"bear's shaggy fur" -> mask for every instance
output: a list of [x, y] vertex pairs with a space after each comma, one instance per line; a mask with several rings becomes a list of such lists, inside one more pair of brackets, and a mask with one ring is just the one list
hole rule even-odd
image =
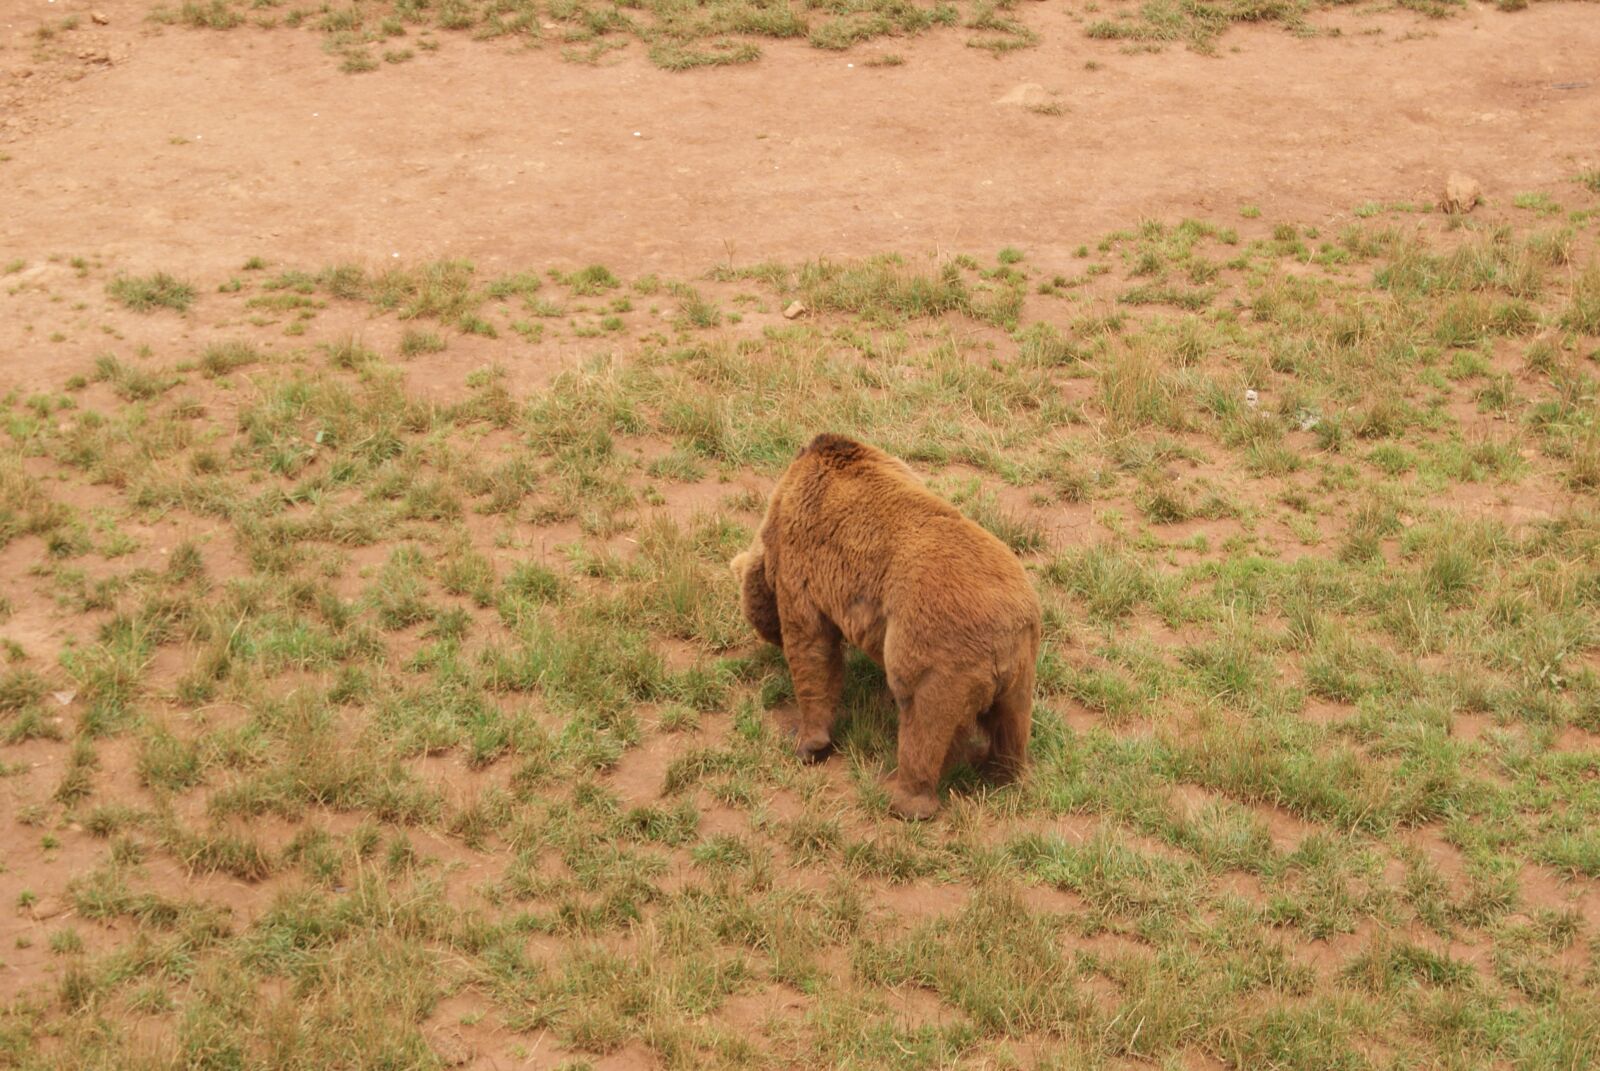
[[800, 710], [796, 748], [805, 759], [819, 758], [828, 748], [843, 685], [842, 641], [850, 642], [883, 667], [899, 710], [898, 768], [890, 780], [891, 807], [904, 818], [929, 818], [938, 810], [937, 784], [979, 729], [988, 738], [989, 763], [1004, 776], [1020, 772], [1029, 738], [1035, 667], [1042, 632], [1039, 602], [1016, 556], [1003, 543], [925, 488], [906, 465], [874, 447], [824, 433], [805, 447], [778, 481], [754, 544], [731, 562], [741, 586], [743, 613], [760, 637], [784, 649]]

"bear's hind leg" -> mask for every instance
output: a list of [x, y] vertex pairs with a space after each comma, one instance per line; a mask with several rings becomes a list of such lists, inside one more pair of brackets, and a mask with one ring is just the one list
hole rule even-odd
[[897, 748], [898, 766], [888, 783], [891, 811], [903, 818], [919, 820], [931, 818], [940, 807], [937, 791], [940, 778], [950, 766], [956, 744], [972, 735], [978, 706], [987, 700], [981, 683], [958, 675], [936, 674], [919, 683], [909, 703], [902, 707]]
[[1031, 660], [996, 697], [994, 703], [980, 720], [987, 731], [991, 746], [988, 764], [989, 771], [996, 780], [1008, 781], [1019, 777], [1024, 767], [1031, 730], [1031, 719], [1035, 673]]
[[731, 569], [741, 588], [741, 608], [746, 620], [763, 640], [781, 648], [783, 644], [781, 626], [775, 594], [767, 581], [763, 553], [759, 539], [753, 548], [736, 556], [731, 563]]

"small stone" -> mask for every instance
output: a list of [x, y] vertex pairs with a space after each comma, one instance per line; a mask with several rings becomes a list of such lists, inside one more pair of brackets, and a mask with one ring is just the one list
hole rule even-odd
[[1447, 179], [1441, 203], [1445, 211], [1451, 213], [1468, 213], [1482, 200], [1482, 187], [1475, 179], [1458, 172], [1452, 172]]
[[98, 25], [107, 25], [110, 21], [109, 17], [103, 12], [97, 10], [90, 12], [90, 18], [92, 22]]
[[787, 319], [796, 319], [807, 311], [806, 306], [797, 299], [784, 309], [782, 315]]
[[455, 1067], [469, 1063], [473, 1057], [473, 1051], [458, 1034], [440, 1034], [431, 1039], [431, 1046], [436, 1057], [446, 1066]]
[[1027, 107], [1036, 107], [1049, 104], [1052, 96], [1043, 86], [1036, 83], [1021, 83], [993, 102], [1000, 105]]
[[1245, 393], [1245, 402], [1247, 406], [1252, 409], [1256, 408], [1258, 404], [1259, 396], [1257, 391], [1253, 389], [1247, 389]]

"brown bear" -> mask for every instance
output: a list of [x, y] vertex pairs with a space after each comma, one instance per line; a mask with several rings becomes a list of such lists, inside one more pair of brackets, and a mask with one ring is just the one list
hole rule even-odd
[[889, 780], [891, 807], [901, 817], [926, 819], [938, 810], [937, 784], [974, 737], [987, 736], [988, 763], [1004, 777], [1019, 774], [1025, 760], [1041, 626], [1040, 604], [1018, 559], [1001, 541], [924, 487], [905, 464], [876, 448], [838, 435], [822, 434], [800, 451], [772, 492], [763, 523], [751, 547], [733, 560], [745, 617], [762, 638], [784, 649], [800, 710], [796, 751], [810, 761], [827, 751], [843, 685], [843, 640], [859, 648], [883, 668], [899, 711], [898, 768]]

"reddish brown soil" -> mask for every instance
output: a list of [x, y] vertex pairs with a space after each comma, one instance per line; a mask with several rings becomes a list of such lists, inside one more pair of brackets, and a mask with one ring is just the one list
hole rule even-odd
[[[1366, 201], [1432, 200], [1449, 169], [1478, 176], [1490, 202], [1565, 180], [1598, 151], [1582, 132], [1600, 128], [1600, 83], [1591, 80], [1600, 44], [1600, 10], [1551, 2], [1510, 15], [1480, 5], [1451, 20], [1341, 13], [1318, 16], [1341, 35], [1301, 39], [1272, 27], [1234, 29], [1216, 59], [1181, 49], [1131, 55], [1084, 36], [1075, 5], [1031, 5], [1025, 16], [1042, 35], [1041, 46], [992, 61], [953, 33], [835, 53], [773, 41], [758, 64], [682, 74], [652, 68], [636, 45], [598, 68], [563, 61], [554, 48], [534, 51], [449, 37], [440, 53], [360, 77], [340, 73], [309, 30], [164, 30], [145, 21], [146, 0], [7, 5], [0, 56], [0, 183], [0, 255], [37, 263], [50, 256], [98, 256], [119, 267], [216, 277], [251, 253], [296, 266], [466, 256], [489, 270], [601, 261], [621, 271], [695, 275], [718, 262], [1025, 245], [1040, 263], [1141, 216], [1231, 215], [1241, 203], [1259, 204], [1267, 218], [1329, 221]], [[24, 339], [16, 323], [0, 327], [1, 383], [78, 365], [71, 345], [13, 359]], [[1028, 81], [1056, 94], [1064, 115], [1040, 115], [994, 101]], [[38, 47], [32, 31], [73, 13], [82, 25]], [[905, 55], [903, 67], [867, 68], [873, 49]], [[110, 17], [103, 27], [88, 20], [91, 7]]]

